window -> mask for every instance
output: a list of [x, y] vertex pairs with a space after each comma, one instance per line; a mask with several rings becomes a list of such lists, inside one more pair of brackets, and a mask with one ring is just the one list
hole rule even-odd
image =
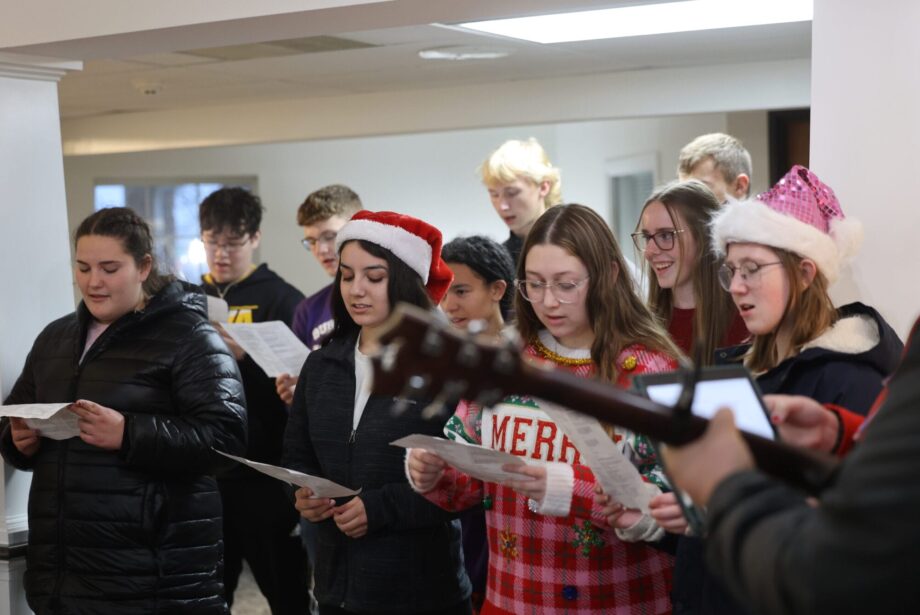
[[[607, 162], [607, 174], [610, 179], [612, 210], [611, 225], [622, 252], [631, 260], [634, 249], [630, 235], [637, 225], [643, 205], [654, 189], [657, 166], [657, 155], [649, 154], [612, 160]], [[641, 258], [640, 254], [635, 258]]]
[[254, 191], [256, 178], [233, 178], [209, 181], [173, 182], [154, 183], [148, 182], [97, 181], [95, 188], [94, 205], [96, 210], [108, 207], [129, 207], [143, 217], [150, 225], [153, 236], [157, 260], [162, 271], [168, 271], [192, 283], [199, 283], [201, 276], [208, 270], [198, 222], [198, 205], [206, 196], [223, 187], [238, 186]]

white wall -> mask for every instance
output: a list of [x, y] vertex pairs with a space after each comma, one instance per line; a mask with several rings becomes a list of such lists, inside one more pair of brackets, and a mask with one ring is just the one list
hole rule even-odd
[[260, 194], [266, 207], [261, 258], [292, 283], [308, 293], [326, 282], [325, 274], [299, 244], [301, 233], [295, 222], [295, 210], [308, 192], [328, 183], [345, 183], [358, 191], [367, 208], [396, 210], [424, 218], [440, 228], [448, 239], [459, 234], [483, 233], [504, 240], [508, 231], [493, 212], [475, 170], [489, 152], [506, 139], [536, 137], [546, 147], [554, 163], [562, 169], [564, 199], [592, 206], [610, 220], [610, 190], [604, 164], [614, 158], [654, 152], [659, 160], [658, 180], [673, 179], [679, 148], [700, 133], [726, 130], [726, 114], [702, 114], [685, 116], [484, 129], [408, 135], [91, 156], [65, 157], [65, 170], [71, 228], [92, 211], [93, 183], [96, 178], [147, 178], [243, 175], [257, 176]]
[[636, 118], [652, 118], [693, 114], [737, 112], [809, 106], [810, 62], [795, 60], [653, 69], [542, 79], [519, 80], [404, 91], [388, 91], [337, 96], [220, 105], [71, 118], [62, 122], [65, 155], [85, 155], [342, 138], [510, 126]]
[[[9, 393], [19, 375], [35, 337], [51, 321], [73, 310], [70, 288], [70, 260], [69, 256], [56, 81], [63, 73], [63, 68], [46, 65], [18, 64], [9, 56], [0, 56], [0, 219], [4, 235], [0, 245], [0, 259], [4, 291], [0, 295], [0, 401]], [[20, 472], [0, 460], [0, 547], [23, 545], [27, 536], [27, 507], [31, 473]], [[21, 587], [24, 560], [0, 560], [0, 613], [16, 615], [29, 613]]]
[[920, 286], [916, 272], [920, 271], [920, 253], [917, 249], [920, 214], [915, 187], [920, 139], [920, 78], [920, 39], [915, 32], [920, 21], [920, 4], [914, 0], [889, 0], [881, 11], [877, 5], [853, 0], [816, 0], [813, 34], [813, 78], [812, 91], [811, 164], [816, 173], [834, 189], [846, 215], [861, 219], [865, 228], [865, 241], [850, 277], [842, 279], [833, 290], [835, 300], [844, 301], [858, 298], [877, 307], [904, 337], [920, 311]]

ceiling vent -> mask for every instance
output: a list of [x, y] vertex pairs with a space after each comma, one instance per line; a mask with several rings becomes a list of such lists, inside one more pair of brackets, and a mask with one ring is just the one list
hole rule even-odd
[[183, 54], [223, 61], [238, 61], [316, 53], [322, 53], [376, 47], [375, 45], [338, 37], [328, 36], [314, 36], [308, 37], [242, 45], [227, 46], [183, 51]]

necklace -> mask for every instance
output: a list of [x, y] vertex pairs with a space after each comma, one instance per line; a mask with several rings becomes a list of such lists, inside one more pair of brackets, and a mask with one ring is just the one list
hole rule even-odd
[[584, 358], [577, 358], [567, 357], [551, 350], [536, 336], [531, 343], [536, 351], [543, 357], [558, 364], [569, 366], [575, 366], [590, 365], [593, 361], [590, 357]]
[[251, 265], [249, 271], [245, 275], [234, 281], [229, 283], [222, 289], [218, 283], [211, 278], [213, 284], [220, 299], [225, 299], [225, 295], [236, 285], [246, 279], [256, 269], [256, 265]]

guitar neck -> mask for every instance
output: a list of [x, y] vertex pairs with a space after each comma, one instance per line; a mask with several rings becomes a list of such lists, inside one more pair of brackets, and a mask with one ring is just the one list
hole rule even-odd
[[[670, 445], [684, 445], [702, 435], [708, 424], [707, 420], [698, 416], [675, 417], [672, 409], [630, 392], [613, 387], [608, 383], [582, 378], [560, 370], [547, 371], [530, 365], [522, 365], [522, 369], [515, 379], [511, 392], [544, 399], [594, 417], [601, 421], [622, 427]], [[819, 492], [827, 483], [837, 465], [836, 460], [829, 456], [743, 432], [743, 437], [749, 446], [759, 468], [763, 471], [811, 494]]]

